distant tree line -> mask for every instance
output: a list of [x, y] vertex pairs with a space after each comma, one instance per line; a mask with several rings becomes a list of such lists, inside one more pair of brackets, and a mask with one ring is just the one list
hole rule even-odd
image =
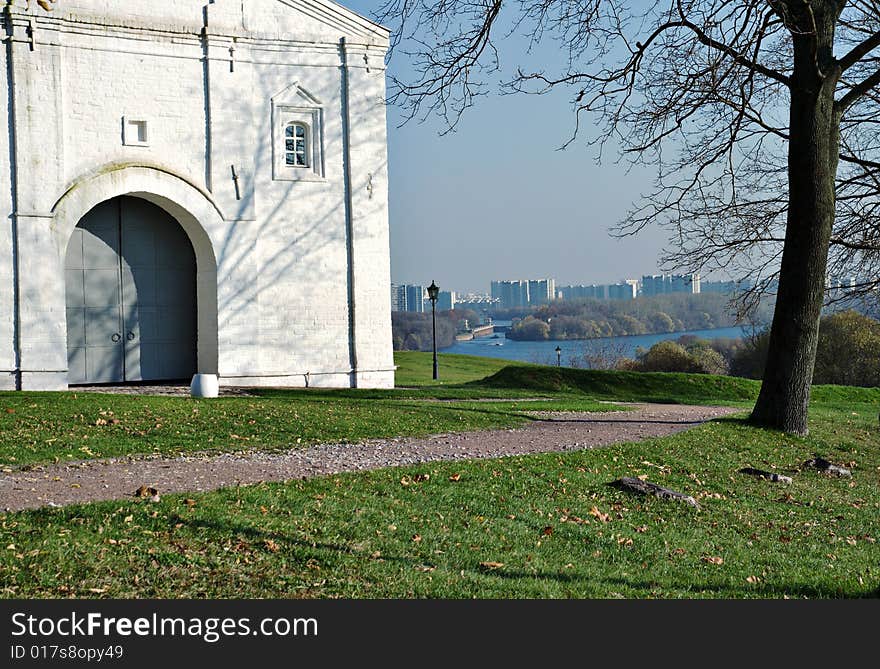
[[[425, 313], [409, 312], [392, 312], [392, 337], [394, 350], [404, 350], [427, 351], [432, 350], [432, 317], [430, 312]], [[471, 327], [478, 324], [478, 315], [474, 311], [466, 309], [456, 309], [436, 312], [436, 321], [437, 349], [449, 347], [454, 343], [456, 333], [464, 329], [466, 324]]]
[[[588, 299], [554, 302], [528, 311], [512, 310], [496, 312], [496, 317], [521, 318], [512, 327], [508, 335], [510, 339], [536, 341], [547, 340], [570, 340], [663, 333], [731, 327], [737, 324], [737, 318], [731, 309], [729, 296], [721, 294], [682, 294], [641, 297], [633, 300], [604, 300]], [[772, 312], [772, 306], [762, 304], [751, 318], [759, 322], [767, 322]]]
[[[609, 360], [572, 359], [570, 365], [599, 368], [613, 368], [635, 371], [725, 374], [756, 379], [762, 378], [767, 359], [769, 344], [769, 329], [764, 327], [742, 340], [726, 339], [702, 339], [689, 335], [660, 342], [646, 350], [638, 349], [634, 359], [619, 357], [609, 364]], [[826, 315], [820, 319], [819, 337], [813, 383], [872, 387], [880, 386], [880, 321], [852, 310]]]

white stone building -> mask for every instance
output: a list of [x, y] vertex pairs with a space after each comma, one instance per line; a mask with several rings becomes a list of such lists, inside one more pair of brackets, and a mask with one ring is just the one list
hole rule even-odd
[[384, 61], [389, 35], [385, 29], [327, 0], [58, 0], [50, 13], [27, 0], [6, 0], [0, 84], [7, 98], [0, 108], [9, 129], [0, 138], [0, 389], [65, 389], [70, 384], [189, 378], [195, 372], [218, 374], [224, 385], [387, 387], [394, 385], [391, 331]]

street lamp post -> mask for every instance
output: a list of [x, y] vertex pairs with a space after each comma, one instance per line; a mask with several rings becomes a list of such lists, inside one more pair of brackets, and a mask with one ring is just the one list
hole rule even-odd
[[555, 349], [555, 350], [557, 357], [557, 367], [561, 367], [561, 354], [562, 350], [558, 345]]
[[432, 333], [433, 355], [433, 379], [438, 381], [438, 363], [437, 356], [436, 333], [436, 304], [439, 292], [439, 288], [432, 279], [431, 285], [427, 288], [428, 296], [431, 302], [432, 308]]

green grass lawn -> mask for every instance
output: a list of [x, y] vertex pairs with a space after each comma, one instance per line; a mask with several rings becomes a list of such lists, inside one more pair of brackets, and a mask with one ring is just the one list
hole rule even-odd
[[[877, 389], [819, 387], [814, 390], [810, 437], [796, 438], [751, 427], [738, 418], [722, 419], [672, 437], [590, 451], [423, 465], [186, 495], [164, 495], [159, 503], [129, 500], [0, 515], [0, 597], [236, 598], [241, 597], [610, 597], [811, 598], [880, 596], [880, 554], [877, 519], [880, 515], [880, 448]], [[590, 373], [520, 365], [487, 371], [481, 361], [461, 361], [459, 382], [440, 388], [416, 379], [431, 355], [409, 354], [411, 390], [358, 393], [354, 391], [264, 391], [259, 397], [209, 401], [66, 394], [0, 394], [0, 453], [22, 453], [21, 443], [33, 444], [30, 457], [62, 457], [69, 451], [53, 446], [63, 436], [73, 447], [82, 442], [93, 452], [142, 441], [148, 451], [185, 443], [201, 449], [210, 435], [224, 435], [225, 447], [269, 447], [283, 443], [353, 439], [374, 432], [433, 431], [443, 425], [486, 427], [525, 421], [523, 411], [539, 408], [598, 408], [593, 400], [655, 397], [671, 401], [733, 402], [747, 407], [754, 383], [703, 376]], [[607, 485], [619, 476], [639, 476], [698, 498], [702, 511], [674, 502], [632, 496]], [[853, 468], [853, 479], [839, 479], [796, 468], [816, 454]], [[744, 465], [794, 475], [793, 485], [775, 484], [737, 473]], [[510, 399], [489, 404], [471, 401], [482, 394]], [[462, 398], [455, 402], [424, 401], [434, 396]], [[547, 402], [524, 402], [522, 396], [552, 398]]]
[[[127, 501], [0, 515], [0, 587], [5, 597], [501, 597], [867, 597], [880, 595], [880, 552], [878, 532], [880, 458], [873, 405], [856, 405], [848, 412], [817, 407], [813, 419], [814, 438], [800, 439], [748, 427], [739, 419], [725, 419], [673, 437], [593, 451], [428, 465], [166, 497], [159, 503]], [[853, 479], [835, 479], [806, 470], [789, 487], [737, 474], [746, 465], [788, 473], [816, 452], [853, 467]], [[639, 476], [696, 496], [703, 511], [674, 502], [630, 496], [606, 484], [621, 476]]]
[[273, 450], [307, 446], [318, 442], [347, 443], [374, 438], [517, 426], [531, 420], [527, 412], [536, 409], [593, 411], [614, 409], [583, 397], [538, 403], [513, 401], [497, 403], [427, 401], [423, 399], [359, 399], [341, 394], [284, 391], [263, 396], [198, 400], [185, 397], [154, 397], [67, 392], [59, 393], [0, 393], [0, 467], [7, 469], [50, 462], [128, 455], [162, 454], [167, 455], [207, 451]]
[[515, 363], [505, 360], [454, 354], [438, 354], [439, 381], [432, 380], [432, 354], [412, 351], [399, 351], [394, 353], [394, 358], [397, 369], [395, 375], [395, 385], [399, 387], [404, 386], [433, 386], [447, 384], [459, 384], [478, 380], [491, 375], [512, 364], [518, 366], [535, 367], [526, 363]]

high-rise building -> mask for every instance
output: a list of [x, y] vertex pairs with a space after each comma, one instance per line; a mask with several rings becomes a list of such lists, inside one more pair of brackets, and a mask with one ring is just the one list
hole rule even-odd
[[641, 294], [646, 297], [648, 297], [663, 294], [666, 292], [665, 287], [664, 275], [644, 275], [642, 278], [642, 285]]
[[701, 284], [700, 276], [697, 272], [692, 274], [664, 275], [646, 275], [642, 277], [642, 287], [641, 294], [646, 297], [672, 293], [700, 293]]
[[637, 294], [638, 279], [623, 280], [619, 283], [607, 285], [582, 285], [560, 286], [559, 291], [562, 300], [589, 299], [613, 299], [617, 300], [626, 299], [634, 299]]
[[529, 305], [529, 282], [524, 280], [516, 280], [512, 281], [491, 281], [491, 294], [493, 299], [499, 299], [499, 308], [508, 309], [526, 307]]
[[406, 303], [405, 311], [421, 313], [425, 311], [424, 307], [424, 303], [426, 292], [424, 287], [420, 285], [405, 285]]
[[734, 295], [749, 289], [753, 286], [753, 282], [749, 279], [740, 279], [742, 280], [716, 281], [701, 281], [700, 293], [717, 293], [729, 295]]
[[606, 286], [606, 290], [607, 298], [613, 300], [630, 300], [635, 298], [637, 294], [637, 287], [631, 282], [628, 281]]
[[391, 307], [392, 311], [406, 312], [418, 312], [420, 313], [425, 311], [424, 304], [426, 292], [423, 286], [417, 285], [401, 285], [391, 284]]
[[436, 306], [436, 310], [443, 311], [455, 309], [456, 303], [456, 295], [455, 291], [439, 291]]
[[528, 289], [529, 305], [536, 306], [546, 304], [554, 299], [556, 293], [555, 280], [550, 278], [538, 280], [528, 280]]
[[406, 287], [402, 285], [391, 284], [391, 311], [406, 311]]
[[563, 300], [590, 299], [599, 299], [602, 297], [601, 292], [601, 286], [591, 285], [569, 285], [560, 287], [559, 292]]

